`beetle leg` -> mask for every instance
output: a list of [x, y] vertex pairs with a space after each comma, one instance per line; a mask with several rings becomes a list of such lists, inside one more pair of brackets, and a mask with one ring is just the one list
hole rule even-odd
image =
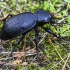
[[43, 28], [43, 29], [54, 36], [60, 40], [65, 43], [68, 43], [68, 41], [66, 41], [62, 38], [58, 37], [53, 31], [48, 28], [41, 27]]
[[44, 29], [44, 30], [56, 37], [60, 40], [61, 38], [56, 35], [53, 31], [48, 28], [41, 27]]
[[37, 25], [34, 29], [35, 33], [35, 41], [36, 47], [37, 59], [39, 63], [40, 61], [40, 65], [41, 63], [39, 56], [39, 52], [38, 47], [39, 47], [38, 43], [39, 41], [38, 32], [38, 28]]
[[6, 17], [0, 18], [0, 21], [6, 21], [6, 19], [10, 16], [11, 17], [15, 16], [12, 14], [7, 14], [9, 15], [4, 16]]
[[38, 44], [39, 40], [38, 35], [38, 28], [36, 27], [34, 28], [35, 34], [35, 38], [36, 50], [38, 53]]
[[8, 57], [11, 57], [13, 52], [15, 48], [15, 46], [16, 48], [18, 44], [22, 41], [25, 36], [26, 35], [22, 35], [22, 37], [18, 39], [18, 40], [12, 49], [11, 52]]
[[10, 18], [11, 17], [15, 16], [13, 14], [9, 14]]

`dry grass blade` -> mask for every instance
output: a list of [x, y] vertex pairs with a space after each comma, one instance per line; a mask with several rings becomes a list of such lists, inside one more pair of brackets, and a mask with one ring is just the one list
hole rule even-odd
[[38, 45], [42, 42], [47, 35], [47, 31], [45, 34], [44, 32], [43, 38], [39, 41]]
[[[63, 58], [62, 58], [60, 54], [52, 42], [50, 38], [49, 40], [50, 44], [53, 46], [56, 52], [62, 61], [66, 64], [66, 63]], [[69, 65], [65, 65], [68, 67], [69, 67]]]
[[[62, 60], [60, 61], [49, 69], [50, 70], [51, 70], [55, 67], [62, 62]], [[63, 59], [67, 59], [65, 58], [67, 57], [63, 58]]]
[[70, 53], [69, 53], [65, 63], [64, 64], [62, 68], [62, 70], [65, 70], [65, 67], [67, 63], [69, 58], [70, 58]]

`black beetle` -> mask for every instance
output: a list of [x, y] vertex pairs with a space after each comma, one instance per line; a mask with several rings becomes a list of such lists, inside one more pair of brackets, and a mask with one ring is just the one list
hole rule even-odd
[[[1, 36], [0, 36], [2, 40], [6, 40], [14, 38], [20, 35], [21, 35], [23, 36], [19, 39], [18, 40], [14, 47], [14, 49], [16, 45], [20, 43], [21, 40], [22, 42], [22, 40], [27, 32], [28, 32], [32, 29], [36, 30], [35, 31], [35, 37], [36, 41], [35, 39], [36, 45], [36, 50], [38, 50], [37, 46], [38, 40], [38, 26], [42, 27], [44, 30], [52, 34], [58, 38], [57, 35], [56, 35], [48, 28], [44, 28], [43, 25], [45, 25], [45, 24], [50, 22], [52, 24], [50, 25], [55, 24], [54, 18], [53, 18], [52, 14], [51, 14], [48, 12], [43, 10], [39, 10], [34, 13], [28, 12], [27, 12], [15, 15], [16, 16], [13, 16], [5, 21], [5, 23], [2, 28], [1, 31]], [[13, 51], [13, 49], [10, 55], [11, 56]]]

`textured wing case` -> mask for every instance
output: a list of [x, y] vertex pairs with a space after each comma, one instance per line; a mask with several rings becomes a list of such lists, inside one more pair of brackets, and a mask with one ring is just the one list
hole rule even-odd
[[1, 36], [2, 37], [0, 38], [5, 40], [13, 38], [17, 36], [25, 33], [32, 29], [36, 24], [36, 22], [35, 15], [33, 13], [27, 12], [26, 13], [22, 13], [15, 16], [11, 18], [6, 21], [2, 28]]

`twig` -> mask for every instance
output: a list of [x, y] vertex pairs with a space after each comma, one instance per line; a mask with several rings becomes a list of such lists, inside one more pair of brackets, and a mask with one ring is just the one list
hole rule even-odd
[[66, 20], [67, 16], [56, 23], [59, 23], [57, 24], [64, 22]]
[[[62, 58], [60, 54], [55, 47], [50, 38], [49, 41], [54, 48], [58, 55], [65, 64], [65, 62], [63, 58]], [[68, 65], [65, 66], [70, 67]]]
[[[36, 54], [32, 52], [13, 52], [13, 55], [20, 54], [26, 54], [26, 56], [32, 54]], [[11, 52], [2, 52], [4, 53], [0, 53], [0, 55], [6, 55], [7, 53], [7, 55]]]
[[[1, 62], [0, 63], [0, 67], [6, 66], [9, 67], [7, 66], [12, 67], [17, 67], [18, 65], [18, 63], [15, 64], [13, 63]], [[25, 63], [21, 63], [23, 64], [20, 64], [20, 66], [25, 66]]]
[[65, 67], [67, 63], [69, 58], [70, 58], [70, 53], [69, 53], [65, 63], [64, 64], [62, 68], [62, 70], [65, 70]]
[[30, 64], [33, 63], [33, 60], [34, 62], [37, 57], [37, 55], [36, 55]]
[[[60, 61], [49, 69], [50, 70], [62, 62], [62, 60]], [[67, 57], [63, 58], [63, 59], [67, 59], [65, 58]]]
[[[0, 61], [3, 60], [4, 60], [15, 57], [21, 56], [25, 57], [23, 56], [32, 56], [38, 54], [34, 52], [26, 51], [28, 52], [13, 52], [13, 57], [11, 57], [0, 59]], [[11, 52], [5, 52], [0, 54], [4, 55], [7, 54], [7, 55]], [[44, 52], [39, 52], [39, 54], [42, 54]]]
[[45, 34], [44, 32], [43, 38], [39, 41], [38, 45], [42, 42], [47, 35], [47, 31]]
[[35, 43], [32, 38], [27, 35], [32, 43], [33, 43], [34, 46], [36, 46]]
[[50, 38], [49, 41], [54, 48], [57, 53], [59, 56], [64, 62], [65, 64], [65, 62], [58, 51], [57, 50], [51, 40]]

